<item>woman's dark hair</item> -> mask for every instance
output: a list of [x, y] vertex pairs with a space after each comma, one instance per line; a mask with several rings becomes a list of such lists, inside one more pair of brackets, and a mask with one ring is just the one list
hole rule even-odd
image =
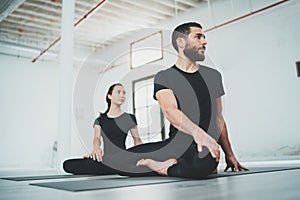
[[176, 40], [178, 37], [187, 38], [187, 37], [190, 33], [190, 27], [198, 27], [202, 29], [202, 27], [199, 23], [193, 22], [187, 22], [189, 23], [185, 23], [180, 25], [175, 28], [172, 34], [172, 44], [176, 51], [178, 52], [178, 48]]
[[100, 117], [102, 114], [107, 114], [107, 113], [109, 110], [111, 105], [111, 101], [108, 97], [108, 95], [111, 95], [116, 85], [117, 86], [124, 86], [120, 83], [116, 83], [110, 86], [106, 95], [106, 101], [108, 106], [106, 111], [104, 113], [100, 113]]

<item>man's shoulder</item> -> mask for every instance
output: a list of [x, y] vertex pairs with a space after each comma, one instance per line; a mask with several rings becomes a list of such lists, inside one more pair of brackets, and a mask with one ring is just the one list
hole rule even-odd
[[213, 73], [220, 73], [217, 69], [203, 65], [202, 66], [201, 64], [199, 69], [205, 71]]
[[169, 72], [174, 70], [174, 65], [170, 67], [169, 67], [158, 72], [157, 74], [162, 74], [169, 73]]
[[170, 73], [172, 73], [173, 70], [174, 72], [174, 65], [170, 67], [159, 71], [160, 72], [157, 72], [155, 76], [157, 78], [155, 79], [160, 78], [167, 78], [168, 77]]
[[200, 65], [199, 70], [201, 72], [205, 73], [209, 75], [221, 76], [221, 74], [217, 69], [202, 65]]

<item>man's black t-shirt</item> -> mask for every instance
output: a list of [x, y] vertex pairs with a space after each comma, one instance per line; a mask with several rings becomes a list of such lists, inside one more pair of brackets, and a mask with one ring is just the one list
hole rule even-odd
[[119, 151], [120, 149], [125, 150], [126, 148], [125, 143], [127, 135], [129, 130], [134, 127], [137, 126], [137, 122], [135, 116], [131, 114], [127, 113], [123, 113], [123, 114], [115, 118], [110, 118], [105, 114], [101, 114], [95, 121], [93, 126], [97, 125], [101, 126], [101, 131], [103, 139], [104, 145], [104, 150], [105, 154], [113, 154]]
[[[209, 134], [217, 140], [218, 140], [220, 134], [217, 127], [216, 121], [217, 111], [216, 102], [216, 98], [217, 98], [225, 94], [222, 82], [222, 78], [220, 73], [216, 70], [205, 66], [200, 66], [197, 72], [192, 73], [188, 73], [183, 71], [174, 65], [172, 67], [162, 71], [158, 72], [155, 77], [154, 84], [154, 99], [156, 99], [156, 94], [159, 90], [166, 89], [171, 89], [177, 101], [178, 108], [193, 122], [198, 125]], [[170, 138], [174, 137], [178, 131], [175, 127], [171, 125], [170, 128]]]

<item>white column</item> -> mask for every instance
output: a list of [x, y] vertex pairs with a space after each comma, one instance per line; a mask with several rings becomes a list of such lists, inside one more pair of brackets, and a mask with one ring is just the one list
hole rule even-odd
[[73, 60], [72, 62], [73, 54], [74, 25], [74, 20], [75, 0], [62, 0], [62, 12], [61, 35], [60, 63], [59, 78], [59, 100], [58, 123], [58, 148], [57, 165], [58, 169], [62, 169], [62, 162], [70, 156], [71, 134], [72, 105], [72, 72]]

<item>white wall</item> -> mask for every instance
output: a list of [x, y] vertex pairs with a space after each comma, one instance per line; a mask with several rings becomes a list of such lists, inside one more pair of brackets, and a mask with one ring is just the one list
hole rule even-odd
[[21, 167], [44, 166], [51, 166], [52, 162], [52, 152], [53, 144], [57, 137], [57, 116], [58, 100], [57, 96], [58, 84], [58, 67], [57, 63], [44, 62], [40, 62], [33, 64], [27, 59], [20, 59], [8, 56], [0, 55], [1, 64], [0, 71], [0, 88], [1, 93], [0, 114], [0, 124], [1, 129], [0, 152], [1, 156], [0, 167]]
[[299, 10], [300, 6], [299, 1], [292, 1], [282, 5], [208, 33], [208, 54], [217, 66], [222, 66], [224, 81], [226, 87], [225, 108], [225, 114], [231, 134], [232, 141], [236, 150], [240, 156], [249, 159], [253, 157], [283, 157], [287, 154], [298, 154], [299, 159], [300, 136], [298, 126], [300, 106], [300, 80], [297, 76], [296, 71], [295, 62], [300, 59], [300, 48], [297, 42], [300, 29], [298, 20], [300, 16]]

